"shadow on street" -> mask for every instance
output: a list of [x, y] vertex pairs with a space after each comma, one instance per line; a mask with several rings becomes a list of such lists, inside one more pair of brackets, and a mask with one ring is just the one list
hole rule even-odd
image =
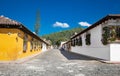
[[64, 49], [60, 49], [61, 54], [67, 58], [69, 60], [99, 60], [91, 57], [89, 57], [84, 55], [71, 52], [63, 50]]

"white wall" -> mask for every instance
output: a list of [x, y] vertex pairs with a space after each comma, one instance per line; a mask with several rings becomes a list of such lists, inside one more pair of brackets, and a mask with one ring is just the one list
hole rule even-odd
[[102, 26], [100, 25], [88, 31], [91, 35], [91, 45], [86, 45], [85, 42], [85, 34], [87, 33], [84, 33], [80, 36], [82, 36], [82, 46], [76, 46], [71, 48], [71, 51], [74, 52], [81, 54], [90, 56], [102, 59], [109, 60], [110, 60], [110, 46], [108, 45], [103, 45], [101, 41], [102, 37]]
[[60, 47], [61, 49], [62, 47], [62, 45], [67, 42], [61, 42]]
[[42, 43], [42, 50], [43, 52], [47, 50], [47, 45], [44, 43]]
[[64, 50], [68, 51], [67, 44], [64, 44], [63, 49], [64, 47]]
[[114, 61], [120, 61], [120, 44], [114, 43], [112, 44], [110, 44], [110, 55], [111, 59], [109, 60]]

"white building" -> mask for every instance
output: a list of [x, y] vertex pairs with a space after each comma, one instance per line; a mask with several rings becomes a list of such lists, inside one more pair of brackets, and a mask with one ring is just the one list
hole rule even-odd
[[68, 45], [69, 47], [71, 43], [71, 47], [68, 48], [69, 50], [70, 51], [81, 54], [88, 56], [97, 58], [106, 60], [111, 61], [120, 61], [120, 14], [111, 14], [109, 15], [108, 15], [97, 22], [95, 23], [91, 26], [74, 36], [70, 39], [70, 42], [64, 44], [63, 46]]
[[[48, 49], [51, 49], [51, 45], [46, 40], [44, 40], [45, 43], [42, 43], [42, 52], [44, 52], [47, 51]], [[45, 44], [46, 43], [46, 44]]]

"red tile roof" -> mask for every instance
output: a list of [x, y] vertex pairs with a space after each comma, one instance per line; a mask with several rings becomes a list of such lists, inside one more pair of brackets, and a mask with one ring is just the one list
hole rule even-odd
[[86, 32], [91, 29], [97, 26], [103, 22], [111, 18], [113, 19], [120, 18], [120, 14], [110, 14], [106, 16], [95, 23], [89, 27], [82, 31], [76, 35], [75, 35], [72, 37], [70, 38], [72, 39], [84, 33], [85, 32]]
[[2, 14], [0, 17], [0, 24], [11, 25], [20, 25], [22, 24], [14, 20], [7, 18], [9, 17], [4, 17]]
[[25, 32], [26, 33], [27, 33], [37, 39], [41, 41], [42, 41], [48, 45], [51, 45], [45, 41], [35, 34], [28, 29], [21, 23], [11, 19], [7, 17], [4, 17], [3, 15], [1, 16], [0, 17], [0, 28], [16, 28], [21, 30]]

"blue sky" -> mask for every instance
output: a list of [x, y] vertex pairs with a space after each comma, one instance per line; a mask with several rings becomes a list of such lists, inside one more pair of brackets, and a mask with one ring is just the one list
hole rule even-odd
[[37, 10], [40, 10], [40, 22], [41, 26], [39, 34], [42, 35], [49, 34], [51, 33], [60, 31], [70, 29], [77, 27], [86, 27], [94, 23], [108, 14], [120, 14], [120, 0], [0, 0], [0, 15], [3, 15], [10, 18], [18, 21], [25, 25], [27, 28], [34, 32], [34, 27], [36, 18], [36, 14]]

